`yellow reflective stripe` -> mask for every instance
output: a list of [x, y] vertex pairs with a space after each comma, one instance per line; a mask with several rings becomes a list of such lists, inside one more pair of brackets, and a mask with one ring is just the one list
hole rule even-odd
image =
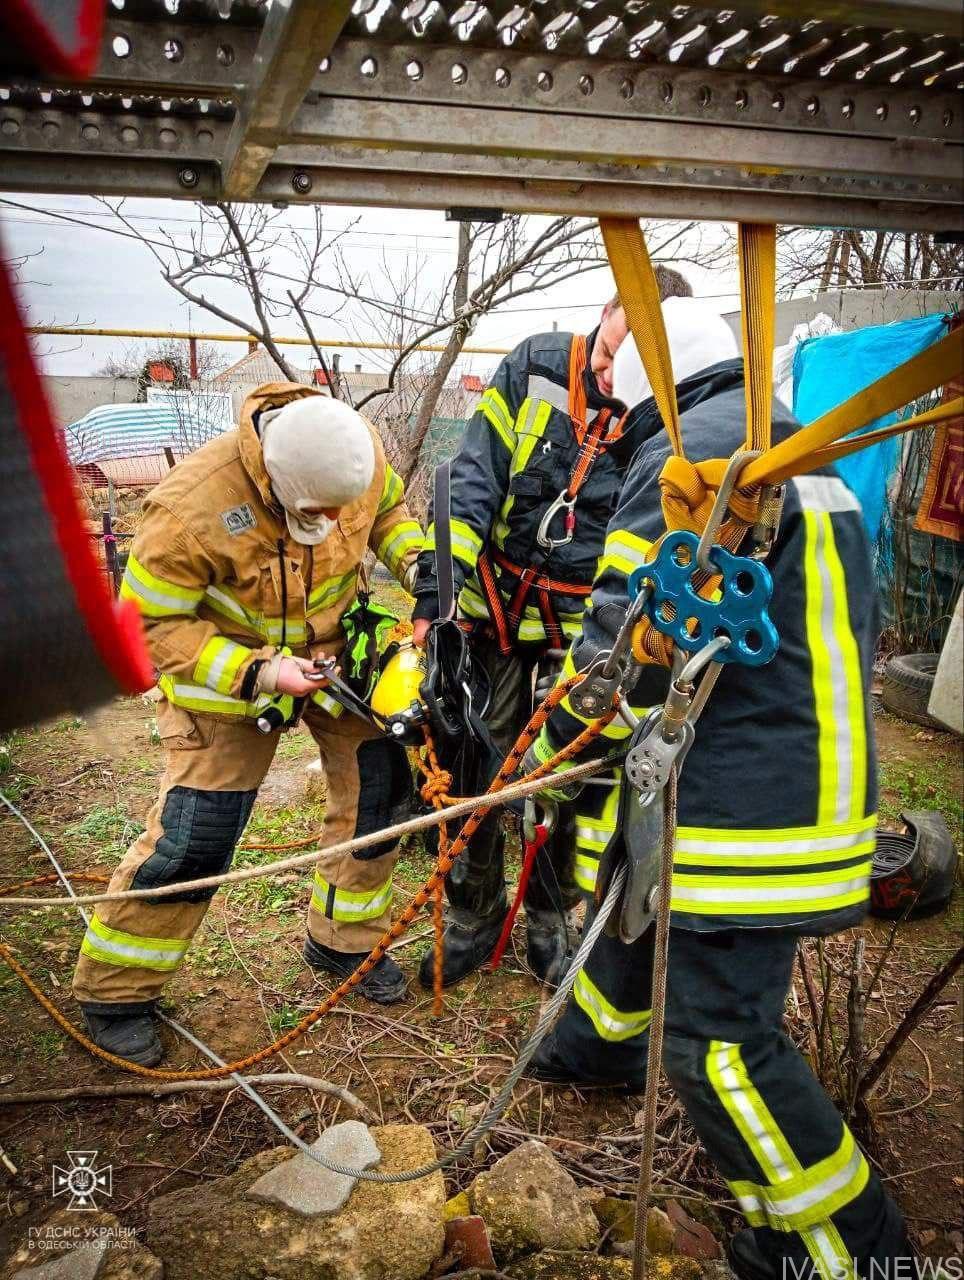
[[648, 1028], [652, 1015], [651, 1010], [626, 1012], [618, 1010], [603, 994], [583, 969], [577, 976], [573, 989], [573, 998], [592, 1023], [601, 1039], [612, 1042], [619, 1042], [640, 1034]]
[[106, 925], [94, 914], [91, 919], [81, 947], [81, 953], [103, 964], [127, 967], [140, 967], [163, 972], [172, 971], [178, 967], [187, 949], [190, 939], [174, 939], [135, 935], [114, 929]]
[[[749, 1076], [742, 1058], [739, 1045], [713, 1040], [706, 1055], [707, 1078], [770, 1186], [788, 1183], [803, 1173], [803, 1168]], [[846, 1280], [854, 1276], [853, 1261], [828, 1215], [820, 1224], [799, 1233], [823, 1280]]]
[[[533, 400], [527, 397], [523, 402], [516, 420], [515, 428], [517, 442], [510, 467], [510, 476], [526, 470], [536, 445], [544, 435], [552, 410], [552, 405], [544, 400]], [[507, 516], [507, 510], [503, 507], [503, 517]]]
[[611, 570], [627, 577], [647, 561], [648, 555], [654, 544], [626, 530], [619, 529], [611, 532], [607, 536], [602, 555], [598, 561], [596, 575], [597, 580], [604, 572]]
[[390, 908], [393, 900], [393, 888], [391, 876], [381, 885], [371, 890], [353, 891], [335, 887], [330, 909], [329, 898], [332, 885], [316, 869], [311, 904], [320, 912], [335, 921], [348, 923], [368, 920], [377, 918]]
[[130, 553], [120, 591], [121, 598], [133, 600], [143, 615], [151, 617], [161, 617], [190, 614], [194, 614], [205, 590], [188, 588], [161, 578], [148, 570]]
[[488, 617], [488, 610], [484, 599], [474, 584], [473, 580], [467, 580], [463, 585], [458, 602], [460, 614], [472, 619], [484, 619]]
[[251, 614], [234, 596], [227, 588], [222, 585], [208, 587], [204, 594], [204, 602], [207, 607], [227, 618], [260, 634], [259, 615]]
[[841, 794], [838, 798], [837, 819], [858, 818], [863, 814], [866, 798], [867, 749], [863, 678], [858, 645], [852, 629], [846, 580], [836, 543], [831, 516], [825, 513], [821, 518], [826, 521], [826, 536], [825, 555], [834, 603], [833, 626], [837, 650], [842, 658], [843, 690], [848, 728], [847, 759], [850, 771], [849, 779], [840, 773]]
[[[534, 399], [527, 396], [520, 407], [515, 426], [516, 441], [509, 473], [511, 477], [523, 471], [529, 464], [535, 446], [544, 435], [552, 410], [552, 405], [544, 400]], [[493, 540], [499, 549], [503, 549], [510, 530], [509, 520], [515, 501], [515, 494], [507, 493], [492, 531]]]
[[343, 714], [345, 709], [343, 705], [326, 692], [324, 689], [320, 689], [311, 695], [310, 700], [321, 709], [333, 718], [338, 718]]
[[583, 853], [577, 852], [575, 857], [574, 876], [577, 886], [585, 892], [594, 894], [599, 867], [599, 859]]
[[841, 862], [872, 854], [876, 844], [876, 814], [853, 821], [793, 828], [773, 829], [714, 829], [683, 826], [678, 827], [675, 861], [678, 865], [761, 867], [805, 866], [818, 863]]
[[[576, 814], [576, 847], [600, 852], [604, 850], [616, 831], [620, 793], [619, 782], [614, 782], [607, 794], [599, 815]], [[596, 788], [590, 788], [583, 794], [591, 796]]]
[[868, 894], [871, 860], [837, 870], [804, 874], [734, 876], [694, 875], [674, 872], [671, 905], [673, 910], [697, 914], [725, 913], [743, 915], [796, 913], [802, 910], [813, 912], [838, 909], [865, 900]]
[[248, 702], [211, 689], [204, 685], [162, 674], [158, 680], [158, 684], [168, 701], [191, 710], [210, 713], [256, 717], [271, 700], [267, 695], [261, 695], [256, 701]]
[[285, 642], [296, 645], [303, 644], [307, 637], [306, 623], [302, 616], [290, 616], [283, 628], [281, 617], [267, 618], [261, 614], [249, 611], [231, 591], [222, 584], [205, 589], [203, 602], [205, 606], [241, 629], [250, 631], [259, 639], [275, 644], [281, 643], [283, 633]]
[[859, 816], [865, 801], [866, 779], [866, 743], [862, 676], [856, 642], [850, 624], [846, 584], [835, 542], [830, 514], [804, 510], [805, 545], [804, 558], [807, 644], [811, 654], [814, 701], [818, 730], [819, 789], [817, 821], [822, 823]]
[[838, 1149], [831, 1155], [775, 1186], [744, 1181], [733, 1181], [728, 1184], [739, 1202], [741, 1209], [752, 1225], [768, 1225], [777, 1231], [802, 1231], [819, 1224], [859, 1195], [869, 1179], [869, 1167], [849, 1130], [845, 1127], [842, 1141]]
[[[470, 571], [475, 569], [476, 562], [483, 546], [483, 540], [469, 524], [453, 517], [450, 522], [450, 537], [453, 556], [466, 564]], [[436, 536], [436, 527], [433, 521], [429, 526], [426, 533], [422, 550], [433, 551], [437, 549]]]
[[401, 502], [404, 496], [404, 485], [401, 479], [390, 465], [386, 463], [383, 487], [378, 506], [376, 516], [381, 516]]
[[505, 400], [495, 387], [489, 387], [480, 399], [477, 409], [489, 422], [502, 442], [511, 454], [515, 448], [515, 438], [512, 415]]
[[341, 575], [325, 579], [309, 592], [307, 612], [310, 615], [332, 605], [337, 600], [355, 583], [358, 570], [354, 568]]
[[409, 551], [421, 551], [423, 544], [423, 533], [417, 522], [413, 520], [404, 520], [392, 528], [379, 544], [376, 553], [377, 557], [394, 575]]
[[202, 650], [194, 671], [194, 681], [220, 693], [230, 694], [237, 675], [242, 665], [251, 655], [250, 649], [222, 636], [215, 636], [208, 640]]
[[470, 525], [460, 519], [452, 518], [450, 534], [452, 552], [453, 556], [463, 562], [470, 570], [474, 568], [483, 545], [482, 539]]

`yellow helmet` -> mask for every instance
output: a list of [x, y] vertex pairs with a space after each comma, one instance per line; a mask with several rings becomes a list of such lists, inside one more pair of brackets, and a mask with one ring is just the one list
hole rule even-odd
[[377, 680], [370, 699], [371, 710], [393, 736], [401, 739], [426, 719], [425, 707], [420, 695], [420, 688], [426, 674], [425, 651], [409, 643], [402, 645], [385, 665]]

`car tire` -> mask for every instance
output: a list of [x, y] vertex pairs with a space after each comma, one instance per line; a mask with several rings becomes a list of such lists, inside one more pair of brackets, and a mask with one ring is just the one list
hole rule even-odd
[[881, 698], [884, 708], [889, 712], [911, 722], [944, 731], [944, 727], [931, 717], [927, 710], [940, 655], [934, 652], [892, 656], [885, 667], [881, 690]]

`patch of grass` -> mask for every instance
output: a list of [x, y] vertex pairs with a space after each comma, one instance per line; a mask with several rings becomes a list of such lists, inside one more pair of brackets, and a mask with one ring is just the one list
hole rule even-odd
[[57, 722], [53, 727], [55, 732], [62, 733], [68, 733], [80, 728], [84, 727], [85, 722], [83, 718], [79, 716], [73, 716]]
[[880, 800], [879, 809], [882, 818], [898, 821], [902, 811], [914, 809], [936, 809], [944, 815], [959, 850], [962, 844], [961, 769], [952, 763], [936, 759], [923, 766], [919, 763], [896, 758], [881, 760], [879, 770]]
[[305, 1013], [296, 1005], [283, 1004], [281, 1008], [271, 1013], [268, 1019], [272, 1032], [276, 1035], [280, 1035], [289, 1030], [300, 1022]]
[[120, 858], [136, 835], [144, 829], [142, 823], [131, 818], [122, 805], [94, 806], [83, 818], [67, 827], [64, 832], [65, 839], [84, 845], [99, 856]]
[[308, 762], [317, 755], [318, 749], [309, 733], [296, 731], [282, 734], [275, 753], [275, 759], [289, 760], [304, 759]]
[[[321, 828], [324, 817], [324, 805], [316, 801], [307, 801], [301, 805], [276, 808], [256, 806], [239, 844], [269, 844], [275, 846], [313, 835]], [[271, 861], [277, 855], [270, 850], [246, 850], [239, 848], [235, 860], [235, 867], [257, 865]]]
[[37, 1056], [45, 1060], [51, 1060], [62, 1054], [65, 1047], [63, 1037], [56, 1031], [52, 1029], [45, 1029], [36, 1033], [33, 1039], [33, 1048]]

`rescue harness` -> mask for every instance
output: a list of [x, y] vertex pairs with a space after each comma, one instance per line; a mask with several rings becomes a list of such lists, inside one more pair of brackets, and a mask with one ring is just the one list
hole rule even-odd
[[[537, 528], [532, 563], [521, 567], [497, 548], [483, 547], [476, 562], [478, 577], [489, 618], [500, 652], [507, 656], [516, 647], [526, 606], [534, 595], [550, 649], [566, 647], [565, 636], [555, 610], [553, 596], [560, 595], [584, 599], [591, 595], [592, 582], [570, 582], [552, 578], [543, 571], [553, 551], [572, 542], [577, 528], [576, 506], [579, 494], [594, 465], [621, 434], [622, 419], [609, 431], [614, 414], [607, 406], [599, 410], [590, 429], [587, 425], [588, 407], [585, 381], [588, 363], [586, 335], [575, 335], [571, 343], [568, 378], [568, 411], [580, 447], [567, 483], [543, 513]], [[493, 564], [516, 582], [507, 606], [499, 589]], [[554, 535], [553, 528], [562, 517], [562, 536]]]

